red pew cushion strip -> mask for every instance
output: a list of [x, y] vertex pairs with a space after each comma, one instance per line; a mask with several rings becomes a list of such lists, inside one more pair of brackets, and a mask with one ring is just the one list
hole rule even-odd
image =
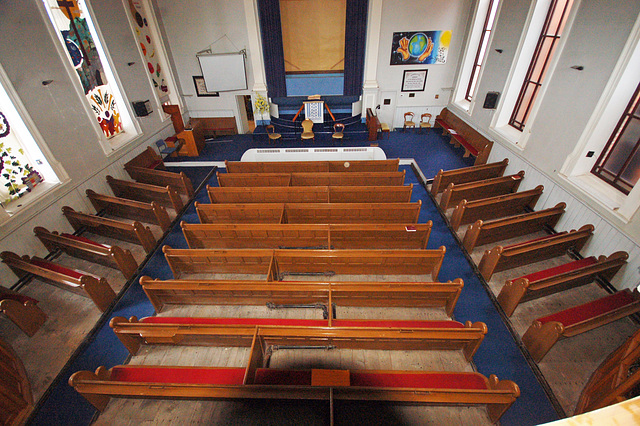
[[311, 386], [311, 380], [312, 374], [311, 370], [290, 370], [268, 369], [260, 368], [256, 370], [254, 384], [267, 385]]
[[76, 279], [80, 279], [84, 274], [76, 270], [72, 269], [53, 263], [42, 260], [32, 259], [30, 263], [35, 266], [50, 270], [54, 272], [69, 276]]
[[183, 367], [156, 367], [134, 366], [118, 366], [112, 368], [111, 381], [153, 383], [196, 384], [237, 385], [242, 385], [245, 372], [245, 368], [225, 368], [227, 367], [213, 368]]
[[406, 320], [333, 320], [332, 325], [336, 327], [383, 327], [406, 328], [464, 328], [463, 324], [457, 321], [428, 321]]
[[11, 292], [9, 292], [5, 293], [1, 288], [0, 290], [0, 300], [13, 300], [23, 304], [29, 301], [33, 302], [35, 304], [39, 303], [39, 301], [28, 296]]
[[61, 236], [78, 241], [108, 249], [111, 246], [103, 244], [102, 244], [87, 238], [86, 237], [78, 236], [66, 233], [62, 233]]
[[600, 299], [581, 305], [567, 309], [539, 319], [537, 320], [543, 323], [554, 321], [559, 322], [565, 326], [570, 326], [617, 309], [634, 302], [637, 300], [628, 289], [626, 289]]
[[597, 263], [597, 259], [593, 256], [578, 260], [552, 268], [540, 271], [535, 272], [524, 276], [519, 278], [526, 278], [531, 283], [535, 282], [562, 274], [566, 273], [586, 267]]

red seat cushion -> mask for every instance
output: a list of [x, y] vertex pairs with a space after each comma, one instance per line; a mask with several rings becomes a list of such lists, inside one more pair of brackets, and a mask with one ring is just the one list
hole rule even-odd
[[261, 318], [203, 318], [181, 317], [156, 317], [145, 317], [140, 321], [146, 323], [167, 324], [210, 324], [233, 325], [272, 325], [295, 326], [328, 326], [328, 320], [300, 319], [283, 319]]
[[117, 366], [112, 368], [111, 373], [111, 381], [150, 383], [183, 384], [204, 384], [227, 385], [242, 385], [246, 368], [233, 368], [221, 367], [217, 368], [187, 367], [157, 367], [135, 366]]
[[148, 165], [146, 167], [150, 169], [154, 169], [161, 164], [162, 164], [162, 160], [156, 160], [154, 161]]
[[430, 321], [408, 320], [333, 320], [332, 325], [336, 327], [383, 327], [406, 328], [464, 328], [464, 324], [457, 321]]
[[531, 283], [539, 281], [548, 278], [580, 269], [591, 265], [597, 263], [597, 259], [593, 256], [578, 260], [565, 264], [555, 267], [535, 272], [521, 277], [519, 278], [527, 279]]
[[350, 377], [351, 386], [374, 387], [422, 388], [449, 389], [476, 389], [480, 390], [488, 388], [487, 381], [482, 375], [475, 373], [417, 372], [380, 372], [352, 371]]
[[553, 321], [563, 324], [565, 327], [573, 325], [615, 310], [638, 300], [628, 289], [626, 289], [600, 299], [581, 305], [570, 308], [539, 319], [538, 322], [545, 323]]
[[39, 267], [77, 279], [80, 279], [84, 275], [89, 275], [73, 269], [67, 268], [63, 266], [50, 262], [42, 260], [36, 259], [31, 259], [31, 264]]
[[97, 246], [105, 248], [110, 248], [110, 246], [94, 241], [85, 237], [79, 236], [74, 235], [66, 233], [62, 233], [61, 236], [78, 241]]
[[165, 142], [173, 142], [173, 143], [177, 142], [178, 139], [177, 136], [172, 136], [165, 138]]
[[39, 301], [28, 296], [17, 293], [12, 291], [4, 290], [0, 285], [0, 300], [13, 300], [23, 304], [29, 301], [33, 302], [35, 304], [39, 303]]

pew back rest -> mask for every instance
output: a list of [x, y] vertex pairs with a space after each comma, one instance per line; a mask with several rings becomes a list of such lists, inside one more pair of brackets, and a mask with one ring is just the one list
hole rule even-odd
[[508, 159], [506, 158], [500, 162], [496, 162], [445, 171], [441, 169], [436, 175], [432, 184], [431, 193], [434, 197], [441, 192], [451, 183], [459, 184], [502, 176], [508, 164]]
[[161, 157], [151, 146], [147, 146], [145, 150], [124, 164], [124, 168], [128, 173], [130, 168], [136, 167], [152, 169], [164, 170], [165, 168], [164, 164]]
[[131, 167], [127, 170], [132, 179], [138, 182], [163, 187], [170, 186], [179, 193], [191, 198], [194, 196], [194, 191], [192, 183], [184, 172], [175, 173], [164, 170], [136, 167]]
[[227, 173], [289, 173], [304, 172], [308, 173], [321, 172], [389, 172], [398, 171], [399, 163], [399, 159], [389, 159], [385, 160], [365, 160], [343, 161], [301, 161], [279, 162], [254, 162], [232, 161], [225, 161], [225, 165]]
[[164, 187], [143, 183], [117, 179], [107, 175], [106, 180], [116, 197], [125, 198], [145, 202], [151, 202], [155, 201], [161, 205], [171, 207], [177, 212], [181, 211], [183, 207], [183, 201], [174, 188], [170, 186], [164, 186]]

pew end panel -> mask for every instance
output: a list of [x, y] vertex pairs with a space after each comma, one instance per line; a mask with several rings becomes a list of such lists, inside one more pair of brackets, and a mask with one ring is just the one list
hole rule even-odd
[[22, 303], [20, 301], [7, 298], [4, 299], [0, 291], [0, 312], [4, 313], [14, 324], [28, 336], [31, 337], [36, 333], [45, 322], [47, 317], [45, 313], [38, 307], [34, 301], [28, 300]]
[[27, 372], [21, 360], [11, 345], [0, 339], [0, 371], [3, 371], [0, 375], [0, 419], [3, 425], [23, 425], [34, 407], [34, 401], [30, 383], [28, 377]]
[[522, 341], [535, 362], [539, 363], [561, 337], [564, 331], [564, 326], [558, 322], [552, 322], [542, 323], [536, 319], [522, 337]]
[[71, 375], [69, 379], [69, 385], [72, 387], [100, 412], [103, 412], [106, 408], [111, 398], [110, 394], [85, 391], [85, 388], [91, 389], [95, 387], [91, 385], [99, 385], [100, 382], [109, 380], [111, 376], [111, 372], [103, 366], [100, 366], [95, 372], [87, 371], [79, 371]]
[[513, 401], [509, 402], [490, 404], [486, 407], [489, 419], [496, 424], [501, 417], [510, 407], [516, 398], [520, 396], [520, 390], [517, 384], [510, 380], [499, 380], [497, 376], [493, 375], [490, 375], [489, 380], [489, 386], [490, 390], [503, 391], [513, 396]]
[[445, 171], [440, 169], [434, 178], [431, 188], [431, 193], [434, 197], [441, 192], [451, 183], [459, 184], [502, 176], [508, 164], [508, 157], [500, 162], [479, 165]]

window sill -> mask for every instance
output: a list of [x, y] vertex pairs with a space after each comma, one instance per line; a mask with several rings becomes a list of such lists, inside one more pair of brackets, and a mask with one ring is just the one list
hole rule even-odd
[[524, 133], [508, 125], [493, 128], [493, 132], [502, 139], [511, 144], [516, 148], [523, 150], [525, 145], [524, 140]]
[[560, 177], [570, 184], [574, 188], [603, 208], [613, 217], [625, 223], [628, 223], [638, 207], [630, 197], [617, 190], [605, 182], [590, 173], [576, 176], [566, 176], [560, 175]]
[[455, 103], [456, 106], [465, 112], [470, 115], [471, 106], [471, 102], [470, 102], [465, 99], [461, 99]]

